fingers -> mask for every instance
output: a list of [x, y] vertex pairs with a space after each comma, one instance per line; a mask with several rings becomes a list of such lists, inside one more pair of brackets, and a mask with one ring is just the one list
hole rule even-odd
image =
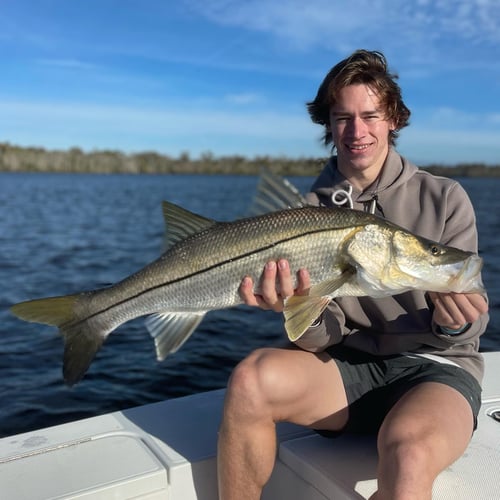
[[[282, 259], [277, 262], [277, 275], [279, 288], [279, 292], [277, 296], [280, 300], [293, 295], [294, 293], [294, 283], [292, 277], [291, 271], [287, 260]], [[276, 287], [274, 287], [274, 291], [276, 294]]]
[[441, 326], [445, 326], [451, 328], [459, 328], [468, 323], [472, 323], [480, 317], [480, 315], [488, 311], [488, 306], [483, 296], [479, 294], [436, 293], [431, 291], [429, 295], [435, 306], [434, 314], [433, 318], [436, 323]]
[[[288, 262], [285, 260], [281, 260], [277, 262], [271, 261], [266, 264], [261, 279], [261, 295], [267, 307], [277, 312], [281, 312], [283, 310], [284, 302], [284, 298], [293, 294], [293, 286]], [[278, 292], [277, 282], [279, 285], [279, 290]]]
[[295, 289], [295, 294], [300, 295], [307, 295], [309, 290], [311, 286], [310, 281], [310, 277], [309, 272], [305, 269], [300, 269], [298, 273], [298, 285], [296, 291]]
[[245, 304], [251, 306], [257, 306], [263, 309], [272, 309], [279, 312], [283, 309], [283, 302], [276, 289], [276, 281], [278, 273], [276, 262], [271, 261], [265, 265], [260, 281], [260, 294], [255, 294], [253, 280], [248, 276], [243, 279], [239, 289], [240, 296]]
[[253, 280], [249, 276], [245, 276], [240, 285], [239, 292], [240, 296], [245, 304], [251, 306], [259, 306], [258, 302], [257, 297], [254, 293], [253, 288], [254, 288], [253, 284]]
[[277, 312], [281, 312], [284, 307], [284, 302], [286, 298], [295, 294], [306, 295], [310, 286], [310, 278], [309, 273], [305, 270], [298, 271], [297, 289], [294, 289], [294, 279], [287, 259], [281, 259], [276, 262], [272, 260], [265, 265], [260, 281], [260, 294], [254, 294], [254, 283], [250, 277], [245, 277], [240, 286], [239, 292], [244, 304], [252, 306], [258, 306], [264, 309], [271, 309]]
[[435, 306], [433, 317], [434, 321], [439, 325], [451, 328], [459, 328], [464, 325], [467, 321], [458, 307], [450, 294], [438, 293], [431, 293], [430, 296]]

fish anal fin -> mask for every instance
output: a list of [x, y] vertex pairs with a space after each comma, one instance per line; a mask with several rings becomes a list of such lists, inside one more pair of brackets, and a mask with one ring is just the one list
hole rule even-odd
[[176, 243], [192, 235], [208, 228], [217, 223], [216, 221], [199, 215], [189, 211], [177, 205], [167, 201], [162, 201], [162, 207], [166, 230], [164, 243], [167, 250]]
[[310, 326], [323, 312], [331, 300], [331, 297], [321, 296], [310, 296], [312, 295], [300, 296], [296, 295], [288, 298], [285, 302], [284, 312], [285, 322], [285, 327], [288, 337], [292, 342], [298, 340]]
[[155, 343], [156, 353], [158, 361], [162, 361], [169, 354], [177, 351], [190, 336], [204, 317], [205, 312], [189, 313], [172, 313], [167, 312], [163, 313], [159, 313], [149, 316], [146, 320], [146, 326]]

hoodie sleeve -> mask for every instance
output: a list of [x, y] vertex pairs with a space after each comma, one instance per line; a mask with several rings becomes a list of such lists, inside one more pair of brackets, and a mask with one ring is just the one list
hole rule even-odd
[[446, 245], [451, 246], [476, 253], [478, 252], [478, 238], [475, 215], [473, 206], [465, 190], [457, 182], [453, 181], [445, 195], [446, 199], [442, 202], [445, 206], [446, 211], [445, 220], [441, 242]]
[[[458, 183], [453, 182], [449, 188], [444, 201], [446, 208], [446, 221], [441, 242], [444, 244], [476, 253], [478, 252], [478, 237], [474, 210], [471, 202], [465, 190]], [[489, 316], [485, 313], [476, 321], [467, 327], [463, 332], [456, 334], [451, 334], [444, 332], [434, 321], [432, 324], [432, 331], [441, 340], [450, 345], [470, 343], [472, 339], [479, 337], [486, 329], [488, 322]], [[488, 301], [486, 293], [483, 297]]]
[[341, 342], [344, 334], [345, 317], [342, 310], [335, 301], [331, 301], [329, 305], [315, 325], [311, 326], [295, 343], [298, 347], [311, 352], [321, 352], [330, 346]]

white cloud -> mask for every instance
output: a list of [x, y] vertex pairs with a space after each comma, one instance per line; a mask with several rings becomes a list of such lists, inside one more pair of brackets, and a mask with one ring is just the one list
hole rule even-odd
[[452, 49], [454, 40], [461, 40], [470, 43], [487, 43], [495, 45], [500, 41], [500, 3], [496, 0], [444, 0], [409, 2], [401, 2], [397, 0], [360, 0], [349, 2], [341, 0], [285, 0], [273, 2], [265, 0], [184, 0], [194, 11], [215, 23], [263, 32], [276, 36], [285, 44], [292, 45], [295, 51], [298, 47], [308, 48], [321, 47], [345, 51], [348, 45], [352, 48], [352, 43], [361, 46], [369, 42], [371, 47], [378, 42], [404, 50], [408, 56], [434, 50], [438, 44], [448, 40]]

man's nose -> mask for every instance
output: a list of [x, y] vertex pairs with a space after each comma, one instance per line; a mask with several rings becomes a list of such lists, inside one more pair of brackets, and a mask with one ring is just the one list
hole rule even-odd
[[348, 131], [351, 136], [355, 138], [359, 138], [363, 137], [366, 133], [366, 124], [362, 118], [360, 117], [353, 117], [349, 122], [349, 126]]

